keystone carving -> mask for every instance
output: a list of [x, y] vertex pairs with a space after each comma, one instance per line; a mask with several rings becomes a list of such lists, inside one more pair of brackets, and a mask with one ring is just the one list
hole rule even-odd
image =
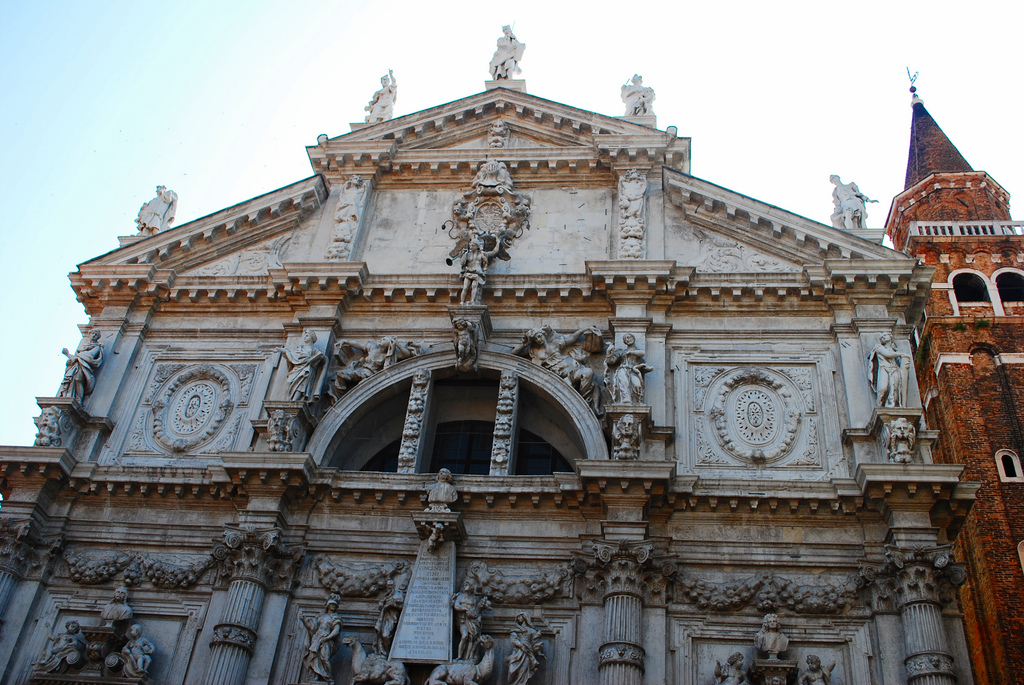
[[463, 584], [469, 584], [474, 592], [487, 597], [497, 605], [533, 605], [540, 604], [556, 597], [569, 597], [571, 582], [571, 568], [568, 563], [562, 564], [552, 570], [522, 575], [507, 575], [501, 570], [490, 570], [485, 562], [477, 561], [469, 565]]
[[342, 597], [374, 597], [386, 590], [388, 581], [394, 581], [396, 586], [403, 587], [407, 585], [411, 576], [411, 570], [407, 561], [401, 560], [376, 564], [357, 569], [332, 563], [328, 557], [321, 555], [314, 560], [314, 567], [318, 573], [320, 584], [331, 592], [335, 593]]
[[488, 131], [488, 147], [494, 149], [503, 148], [507, 147], [510, 131], [506, 123], [502, 121], [497, 121], [492, 124]]

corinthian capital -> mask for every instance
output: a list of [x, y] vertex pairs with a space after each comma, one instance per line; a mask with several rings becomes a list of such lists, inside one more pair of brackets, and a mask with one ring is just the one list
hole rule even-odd
[[228, 526], [225, 531], [223, 541], [214, 546], [213, 557], [222, 563], [222, 574], [232, 579], [246, 579], [266, 585], [275, 585], [291, 577], [294, 570], [295, 563], [301, 556], [302, 548], [288, 548], [281, 541], [281, 531], [277, 528], [259, 528], [251, 526]]

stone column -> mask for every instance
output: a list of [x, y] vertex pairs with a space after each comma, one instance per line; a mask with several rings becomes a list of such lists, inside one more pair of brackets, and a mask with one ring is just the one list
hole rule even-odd
[[5, 624], [6, 612], [25, 564], [27, 556], [31, 551], [28, 539], [31, 529], [31, 525], [28, 519], [18, 520], [3, 516], [0, 520], [0, 631]]
[[642, 646], [643, 585], [653, 546], [649, 543], [608, 542], [600, 541], [595, 544], [596, 564], [603, 569], [605, 591], [603, 596], [604, 612], [604, 624], [603, 641], [599, 651], [599, 685], [641, 685], [643, 680], [645, 651]]
[[204, 684], [209, 685], [240, 685], [244, 682], [257, 637], [257, 632], [268, 584], [285, 551], [280, 542], [280, 531], [275, 528], [259, 529], [248, 527], [243, 529], [231, 528], [225, 532], [224, 543], [215, 549], [214, 555], [224, 560], [232, 572], [227, 601], [211, 642], [211, 658]]
[[912, 553], [901, 559], [899, 553], [891, 553], [896, 593], [896, 603], [902, 622], [906, 657], [904, 661], [908, 678], [908, 685], [955, 685], [957, 679], [955, 675], [953, 658], [949, 649], [942, 619], [942, 604], [939, 594], [939, 587], [947, 567], [955, 585], [957, 578], [964, 575], [962, 567], [951, 563], [949, 551], [941, 551], [921, 559], [921, 553]]

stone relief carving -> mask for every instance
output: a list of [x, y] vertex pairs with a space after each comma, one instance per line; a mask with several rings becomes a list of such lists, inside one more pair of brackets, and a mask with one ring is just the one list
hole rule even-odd
[[257, 370], [257, 364], [231, 364], [230, 367], [234, 372], [239, 382], [240, 388], [239, 392], [241, 405], [248, 403], [249, 398]]
[[452, 482], [452, 475], [449, 469], [442, 468], [437, 474], [435, 483], [427, 487], [427, 497], [428, 507], [424, 510], [434, 512], [449, 512], [451, 511], [448, 505], [458, 500], [458, 493]]
[[798, 680], [798, 685], [831, 685], [832, 681], [832, 672], [837, 664], [833, 661], [828, 667], [823, 667], [820, 659], [817, 655], [809, 654], [806, 658], [807, 668]]
[[156, 365], [154, 373], [154, 377], [150, 386], [150, 391], [145, 401], [147, 403], [152, 403], [161, 385], [187, 366], [187, 363], [161, 363]]
[[778, 614], [770, 613], [763, 616], [762, 625], [754, 639], [754, 645], [759, 651], [768, 654], [769, 659], [777, 659], [778, 655], [787, 651], [790, 639], [781, 631], [781, 626]]
[[700, 249], [695, 265], [698, 272], [708, 273], [763, 272], [794, 273], [801, 271], [801, 267], [754, 250], [736, 241], [699, 228], [693, 228], [700, 242]]
[[222, 432], [220, 437], [211, 449], [207, 451], [214, 453], [229, 451], [240, 429], [243, 416], [239, 412], [228, 428]]
[[322, 382], [322, 370], [325, 366], [326, 355], [314, 346], [318, 339], [314, 331], [305, 330], [302, 335], [301, 343], [294, 348], [280, 347], [278, 349], [289, 365], [289, 372], [287, 377], [288, 389], [288, 398], [292, 401], [317, 401], [320, 396], [320, 386]]
[[835, 186], [832, 194], [834, 206], [834, 210], [831, 219], [833, 227], [848, 230], [863, 229], [867, 227], [866, 221], [867, 217], [866, 203], [875, 202], [862, 193], [854, 182], [844, 184], [838, 175], [830, 175], [830, 182]]
[[476, 322], [463, 318], [453, 320], [453, 341], [456, 353], [456, 367], [459, 371], [472, 373], [478, 371], [478, 327]]
[[913, 460], [916, 441], [916, 428], [906, 417], [899, 417], [889, 422], [885, 427], [885, 440], [887, 448], [889, 461], [893, 463], [909, 463]]
[[500, 605], [533, 605], [540, 604], [556, 597], [568, 597], [571, 590], [571, 569], [569, 564], [562, 564], [552, 570], [539, 570], [536, 574], [520, 575], [507, 575], [501, 570], [490, 570], [484, 561], [474, 561], [468, 567], [464, 583], [470, 585], [473, 592], [487, 597], [493, 602]]
[[370, 685], [407, 685], [410, 681], [404, 664], [400, 661], [388, 660], [384, 654], [367, 654], [357, 636], [349, 634], [342, 637], [342, 642], [352, 650], [352, 668], [353, 674], [352, 683], [366, 683]]
[[363, 109], [368, 112], [364, 121], [369, 124], [374, 124], [390, 120], [393, 115], [393, 110], [397, 97], [397, 82], [390, 68], [388, 74], [381, 77], [381, 88], [373, 94], [371, 101]]
[[791, 386], [782, 376], [757, 367], [747, 367], [731, 373], [720, 385], [707, 416], [720, 447], [730, 456], [739, 461], [750, 464], [772, 463], [788, 456], [794, 445], [801, 420], [801, 414], [793, 403]]
[[496, 414], [491, 453], [492, 475], [507, 475], [513, 446], [513, 430], [518, 398], [518, 379], [513, 371], [502, 371], [500, 378]]
[[332, 593], [328, 598], [323, 612], [318, 618], [303, 617], [302, 622], [308, 634], [309, 643], [302, 661], [317, 681], [333, 683], [330, 661], [339, 650], [341, 640], [342, 618], [338, 611], [340, 603], [340, 596]]
[[539, 666], [539, 658], [546, 658], [544, 651], [544, 646], [540, 638], [541, 631], [535, 628], [529, 614], [520, 611], [515, 618], [515, 628], [510, 635], [511, 651], [506, 660], [508, 672], [507, 685], [526, 685], [535, 673]]
[[34, 446], [45, 447], [62, 447], [62, 435], [73, 430], [70, 421], [59, 407], [51, 406], [42, 409], [40, 416], [33, 419], [38, 431], [34, 441]]
[[425, 685], [470, 685], [485, 682], [493, 672], [495, 656], [494, 651], [494, 640], [488, 635], [480, 635], [479, 644], [483, 646], [483, 653], [477, 661], [474, 654], [469, 656], [467, 660], [438, 665], [434, 668]]
[[277, 238], [273, 242], [249, 248], [198, 268], [185, 274], [190, 275], [207, 277], [241, 275], [263, 275], [268, 274], [270, 269], [282, 269], [282, 260], [286, 247], [291, 239], [290, 235]]
[[522, 71], [518, 65], [522, 58], [526, 46], [518, 41], [510, 26], [506, 25], [502, 27], [503, 35], [497, 41], [497, 48], [489, 65], [492, 80], [504, 80], [511, 79]]
[[708, 441], [704, 434], [704, 427], [699, 422], [696, 427], [695, 434], [697, 457], [697, 464], [702, 465], [729, 464], [730, 462], [717, 454]]
[[605, 356], [604, 373], [605, 382], [613, 403], [637, 405], [643, 404], [645, 385], [644, 375], [655, 369], [645, 363], [644, 351], [637, 348], [635, 336], [629, 332], [622, 336], [622, 346], [609, 346]]
[[645, 250], [645, 218], [644, 214], [647, 179], [643, 172], [637, 169], [629, 169], [619, 177], [618, 195], [619, 215], [619, 257], [623, 259], [643, 259]]
[[153, 418], [153, 437], [158, 445], [172, 452], [179, 453], [195, 450], [210, 442], [224, 423], [234, 408], [229, 377], [219, 368], [210, 364], [201, 364], [179, 374], [163, 390], [159, 397], [152, 402]]
[[906, 407], [911, 361], [910, 356], [899, 351], [892, 334], [888, 332], [883, 332], [869, 354], [867, 363], [869, 383], [877, 398], [877, 407]]
[[330, 243], [326, 255], [326, 260], [344, 260], [349, 258], [362, 214], [364, 202], [367, 191], [367, 184], [361, 176], [357, 174], [351, 176], [345, 183], [340, 192], [337, 206], [334, 217], [335, 224]]
[[175, 218], [178, 199], [177, 193], [161, 185], [156, 187], [156, 196], [141, 207], [135, 222], [138, 227], [139, 235], [150, 236], [169, 229]]
[[502, 121], [497, 121], [492, 124], [488, 131], [488, 147], [494, 149], [504, 148], [507, 147], [510, 133], [510, 129], [506, 123]]
[[587, 601], [598, 601], [611, 594], [625, 593], [644, 598], [644, 604], [664, 604], [667, 600], [671, 585], [670, 581], [676, 574], [677, 568], [673, 559], [665, 557], [655, 564], [653, 544], [649, 541], [635, 542], [598, 540], [594, 545], [594, 557], [590, 558], [579, 554], [573, 554], [572, 572], [583, 580], [575, 586], [577, 596]]
[[702, 406], [708, 388], [712, 383], [715, 378], [725, 371], [725, 367], [713, 366], [696, 366], [693, 372], [694, 376], [695, 394], [694, 392], [695, 406]]
[[291, 452], [293, 447], [293, 435], [292, 426], [295, 420], [293, 416], [282, 410], [279, 409], [271, 412], [268, 420], [267, 433], [267, 442], [271, 452]]
[[642, 76], [634, 74], [627, 84], [621, 86], [621, 99], [625, 106], [624, 116], [654, 116], [653, 103], [655, 99], [655, 94], [653, 88], [642, 86]]
[[423, 348], [419, 343], [410, 341], [403, 344], [394, 336], [383, 336], [379, 342], [370, 341], [360, 342], [348, 340], [339, 340], [334, 346], [334, 356], [341, 365], [333, 378], [328, 391], [331, 396], [337, 400], [353, 386], [400, 361], [422, 354]]
[[548, 324], [526, 331], [520, 344], [510, 353], [528, 358], [532, 362], [559, 375], [583, 396], [591, 406], [596, 415], [602, 415], [599, 386], [594, 371], [583, 363], [591, 353], [601, 352], [604, 344], [599, 330], [595, 327], [582, 328], [568, 335], [556, 334]]
[[639, 423], [633, 414], [624, 414], [615, 424], [613, 430], [613, 458], [619, 460], [637, 460], [640, 455], [641, 440]]
[[799, 390], [804, 401], [804, 405], [807, 411], [811, 412], [815, 411], [812, 376], [812, 369], [805, 367], [786, 367], [784, 370], [785, 374], [791, 378]]
[[104, 583], [123, 573], [122, 578], [126, 586], [139, 586], [145, 579], [160, 589], [187, 589], [193, 587], [205, 572], [215, 564], [214, 556], [207, 556], [190, 563], [183, 563], [156, 558], [142, 553], [127, 554], [118, 550], [98, 557], [87, 557], [69, 551], [64, 553], [64, 558], [67, 563], [71, 580], [79, 584], [92, 585]]
[[69, 397], [83, 401], [92, 391], [94, 387], [96, 374], [103, 363], [103, 346], [99, 343], [100, 335], [99, 331], [93, 331], [88, 339], [75, 354], [71, 354], [66, 347], [61, 350], [67, 358], [65, 373], [58, 391], [58, 397]]
[[813, 417], [806, 418], [807, 436], [804, 443], [805, 447], [800, 456], [790, 461], [788, 465], [797, 466], [821, 466], [818, 450], [818, 439], [816, 422]]
[[397, 585], [393, 579], [388, 579], [383, 593], [378, 602], [380, 612], [374, 627], [376, 635], [376, 651], [380, 654], [388, 654], [391, 646], [404, 604], [407, 585]]
[[43, 656], [43, 661], [38, 664], [38, 670], [48, 673], [63, 673], [70, 668], [80, 668], [86, 661], [85, 651], [87, 646], [87, 641], [82, 633], [79, 622], [75, 620], [70, 620], [65, 623], [64, 633], [55, 633], [49, 636], [47, 649]]
[[460, 635], [460, 641], [456, 651], [458, 660], [468, 660], [473, 659], [482, 638], [482, 627], [483, 613], [491, 608], [490, 600], [485, 596], [475, 593], [472, 582], [465, 582], [461, 590], [452, 596], [451, 603], [454, 614], [455, 623]]
[[342, 597], [375, 597], [387, 588], [387, 582], [392, 579], [397, 587], [406, 587], [412, 572], [407, 561], [401, 560], [370, 565], [362, 568], [353, 568], [332, 563], [328, 557], [321, 555], [315, 558], [313, 565], [318, 574], [321, 585], [330, 591]]
[[415, 373], [413, 377], [399, 452], [398, 459], [398, 473], [415, 473], [417, 455], [422, 434], [424, 414], [426, 410], [427, 396], [430, 378], [426, 371], [420, 370]]
[[853, 574], [841, 584], [811, 585], [800, 585], [797, 581], [775, 576], [771, 571], [763, 571], [753, 576], [740, 580], [717, 583], [701, 579], [693, 579], [676, 576], [675, 582], [680, 597], [696, 605], [699, 609], [720, 612], [735, 611], [752, 604], [762, 611], [773, 611], [784, 609], [800, 614], [841, 614], [855, 604], [858, 591], [868, 582], [861, 574]]

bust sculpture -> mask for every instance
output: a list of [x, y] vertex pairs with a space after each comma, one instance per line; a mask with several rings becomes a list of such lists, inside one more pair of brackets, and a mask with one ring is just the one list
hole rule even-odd
[[127, 604], [128, 592], [126, 586], [120, 586], [114, 590], [114, 598], [106, 604], [101, 611], [101, 618], [108, 623], [113, 623], [130, 620], [133, 616], [133, 609]]
[[642, 85], [642, 76], [635, 73], [628, 83], [621, 87], [621, 99], [625, 106], [625, 116], [650, 116], [654, 115], [652, 106], [655, 99], [654, 89]]
[[838, 175], [832, 175], [829, 180], [835, 187], [833, 191], [834, 212], [831, 216], [833, 227], [847, 230], [866, 229], [866, 202], [878, 202], [870, 199], [860, 191], [855, 183], [843, 184]]
[[497, 41], [497, 48], [491, 61], [489, 67], [493, 80], [508, 80], [521, 72], [519, 65], [525, 50], [525, 44], [520, 43], [514, 35], [510, 26], [506, 25], [502, 27], [503, 35]]
[[443, 468], [437, 473], [436, 482], [427, 488], [427, 498], [428, 504], [427, 511], [444, 512], [450, 512], [448, 505], [458, 499], [458, 493], [452, 482], [452, 475], [449, 469]]
[[142, 206], [135, 221], [138, 226], [140, 235], [154, 235], [169, 228], [175, 217], [178, 195], [164, 186], [156, 186], [156, 197]]
[[381, 88], [374, 93], [370, 102], [364, 108], [368, 113], [364, 120], [367, 124], [374, 124], [390, 120], [393, 115], [393, 110], [397, 97], [397, 82], [393, 75], [393, 71], [389, 69], [388, 74], [381, 78]]
[[778, 614], [770, 613], [764, 616], [761, 628], [755, 637], [754, 643], [759, 651], [767, 653], [770, 660], [777, 660], [779, 654], [787, 650], [789, 642], [788, 637], [782, 633]]
[[62, 353], [67, 357], [65, 372], [58, 393], [58, 397], [68, 397], [82, 400], [93, 391], [96, 373], [103, 362], [103, 348], [99, 341], [100, 335], [99, 331], [93, 331], [88, 342], [74, 354], [70, 353], [67, 348], [62, 349]]

